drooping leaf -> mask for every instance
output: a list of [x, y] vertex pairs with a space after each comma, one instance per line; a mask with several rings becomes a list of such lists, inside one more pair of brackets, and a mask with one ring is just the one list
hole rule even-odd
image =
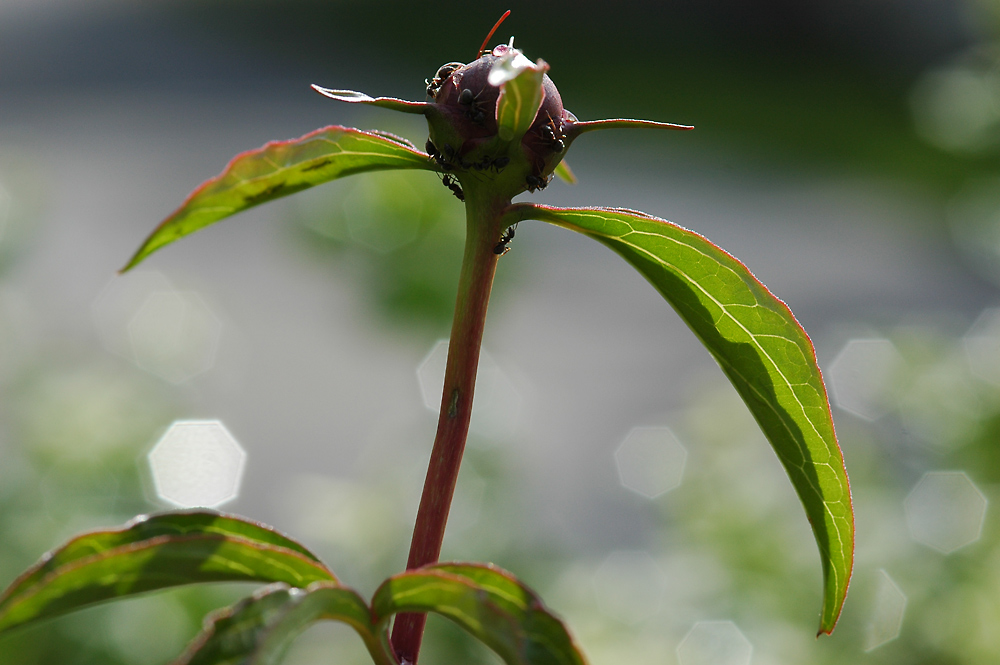
[[395, 662], [372, 622], [370, 610], [362, 598], [352, 590], [325, 582], [316, 582], [306, 589], [290, 588], [284, 584], [271, 585], [238, 603], [207, 616], [203, 631], [172, 665], [276, 665], [281, 662], [292, 641], [312, 624], [320, 620], [336, 620], [349, 624], [358, 632], [377, 665], [394, 665]]
[[168, 514], [135, 520], [121, 529], [99, 531], [78, 536], [46, 555], [12, 584], [0, 597], [0, 632], [102, 602], [154, 590], [200, 582], [233, 581], [284, 582], [291, 586], [304, 587], [315, 581], [337, 581], [332, 573], [306, 548], [266, 526], [235, 517], [202, 512]]
[[561, 179], [570, 184], [577, 184], [577, 178], [565, 160], [561, 160], [556, 167], [554, 171], [554, 174]]
[[754, 415], [785, 468], [805, 508], [821, 554], [825, 592], [819, 632], [831, 633], [842, 610], [853, 565], [854, 522], [848, 477], [834, 429], [827, 394], [810, 339], [785, 304], [769, 292], [742, 263], [700, 235], [643, 213], [620, 209], [594, 208], [560, 208], [519, 203], [509, 208], [507, 222], [538, 219], [586, 234], [613, 249], [643, 274], [680, 315], [710, 351]]
[[159, 248], [222, 219], [257, 205], [348, 175], [376, 170], [415, 169], [438, 170], [437, 165], [424, 153], [414, 148], [406, 140], [381, 132], [369, 132], [337, 126], [329, 126], [289, 141], [271, 142], [260, 148], [237, 155], [219, 175], [205, 182], [193, 191], [177, 210], [164, 220], [145, 241], [122, 270], [129, 270]]
[[586, 661], [561, 621], [549, 612], [534, 593], [510, 574], [493, 566], [473, 564], [435, 564], [390, 577], [376, 592], [371, 603], [376, 622], [386, 622], [390, 615], [402, 612], [434, 612], [453, 621], [492, 649], [509, 665], [584, 665]]
[[314, 84], [310, 86], [320, 94], [338, 101], [353, 103], [362, 103], [403, 112], [419, 114], [424, 114], [428, 105], [426, 102], [414, 102], [391, 97], [382, 97], [374, 98], [364, 93], [349, 90], [337, 89], [329, 89]]
[[[544, 100], [545, 93], [542, 84], [545, 72], [550, 68], [543, 60], [533, 63], [515, 50], [516, 55], [503, 58], [495, 64], [489, 76], [490, 85], [501, 85], [496, 111], [499, 138], [504, 141], [519, 140], [531, 126]], [[501, 76], [493, 76], [499, 72]]]

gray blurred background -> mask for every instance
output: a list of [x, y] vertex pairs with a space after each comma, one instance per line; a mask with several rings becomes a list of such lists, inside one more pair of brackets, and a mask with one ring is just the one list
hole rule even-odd
[[[0, 585], [71, 534], [172, 506], [159, 494], [146, 456], [175, 420], [220, 420], [246, 454], [237, 496], [220, 508], [270, 523], [312, 546], [345, 582], [369, 595], [384, 576], [402, 569], [431, 439], [463, 237], [462, 207], [431, 173], [361, 175], [252, 210], [164, 249], [124, 277], [114, 274], [156, 224], [238, 152], [333, 124], [390, 130], [424, 145], [423, 119], [335, 103], [310, 91], [309, 83], [417, 100], [441, 63], [470, 59], [499, 14], [514, 10], [491, 43], [514, 41], [529, 57], [546, 59], [567, 107], [582, 119], [637, 117], [696, 125], [690, 133], [608, 132], [585, 136], [567, 156], [581, 184], [554, 183], [531, 201], [638, 208], [698, 231], [735, 255], [792, 308], [816, 343], [854, 490], [859, 537], [854, 582], [838, 632], [816, 641], [821, 579], [815, 544], [791, 486], [759, 431], [706, 351], [646, 282], [617, 256], [587, 239], [534, 222], [523, 224], [498, 269], [472, 432], [443, 556], [493, 561], [526, 579], [568, 621], [593, 663], [996, 663], [1000, 658], [1000, 540], [994, 508], [1000, 465], [1000, 8], [993, 0], [695, 2], [554, 4], [426, 2], [0, 0]], [[239, 586], [178, 591], [99, 608], [0, 639], [0, 664], [165, 663], [197, 632], [201, 614], [252, 590]], [[365, 662], [360, 643], [345, 628], [321, 626], [307, 632], [288, 658], [290, 663]], [[496, 661], [441, 621], [427, 640], [424, 662]]]

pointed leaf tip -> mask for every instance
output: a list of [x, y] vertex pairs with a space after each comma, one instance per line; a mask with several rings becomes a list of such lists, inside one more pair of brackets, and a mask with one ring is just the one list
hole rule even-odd
[[407, 113], [424, 114], [428, 106], [427, 102], [414, 102], [391, 97], [380, 97], [374, 98], [364, 93], [355, 91], [339, 89], [329, 89], [312, 83], [310, 87], [320, 94], [335, 100], [350, 103], [362, 103]]
[[368, 171], [404, 169], [439, 170], [427, 154], [414, 148], [408, 141], [384, 132], [369, 132], [338, 126], [330, 126], [309, 133], [297, 139], [271, 142], [260, 148], [236, 155], [219, 175], [206, 181], [189, 194], [186, 200], [152, 232], [122, 270], [127, 271], [160, 248], [220, 220], [263, 203], [339, 178]]
[[522, 203], [511, 206], [505, 216], [505, 224], [534, 218], [583, 233], [613, 249], [642, 274], [674, 308], [713, 355], [754, 416], [786, 470], [811, 523], [821, 558], [824, 586], [820, 633], [831, 633], [842, 611], [853, 567], [854, 547], [854, 519], [849, 480], [834, 428], [830, 406], [811, 340], [787, 307], [760, 283], [740, 261], [698, 234], [644, 213], [610, 208], [560, 208]]
[[132, 522], [119, 529], [96, 531], [78, 536], [46, 555], [12, 584], [0, 597], [0, 632], [108, 601], [160, 589], [195, 583], [225, 581], [285, 582], [291, 586], [303, 587], [317, 581], [336, 582], [334, 575], [304, 547], [269, 527], [237, 517], [205, 512], [161, 514]]

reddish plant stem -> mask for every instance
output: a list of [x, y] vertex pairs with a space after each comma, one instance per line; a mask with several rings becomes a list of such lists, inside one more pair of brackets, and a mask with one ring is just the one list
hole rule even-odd
[[[501, 214], [510, 201], [482, 199], [467, 187], [466, 192], [467, 226], [465, 247], [455, 314], [451, 333], [438, 426], [415, 524], [407, 565], [408, 570], [437, 562], [440, 554], [447, 520], [469, 429], [480, 349], [489, 299], [498, 258], [493, 249], [501, 234]], [[426, 619], [426, 614], [404, 613], [395, 618], [391, 641], [400, 663], [416, 664]]]

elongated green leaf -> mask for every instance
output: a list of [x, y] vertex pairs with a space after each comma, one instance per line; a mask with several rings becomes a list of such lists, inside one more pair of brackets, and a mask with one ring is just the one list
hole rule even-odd
[[314, 84], [310, 86], [317, 92], [325, 96], [339, 101], [351, 103], [359, 103], [386, 108], [407, 113], [424, 114], [428, 105], [426, 102], [413, 102], [391, 97], [382, 97], [374, 98], [364, 93], [349, 90], [337, 89], [329, 89]]
[[535, 594], [510, 574], [492, 566], [472, 564], [441, 564], [425, 567], [391, 577], [376, 591], [371, 605], [376, 621], [385, 622], [390, 615], [401, 612], [434, 612], [452, 620], [492, 649], [509, 665], [584, 665], [586, 661], [563, 624], [545, 608]]
[[581, 134], [592, 131], [604, 129], [629, 128], [646, 128], [678, 130], [693, 130], [693, 126], [647, 120], [629, 119], [620, 119], [606, 119], [591, 121], [576, 121], [569, 123], [565, 131], [567, 138], [571, 141]]
[[[507, 141], [519, 140], [528, 130], [532, 124], [544, 99], [545, 93], [542, 85], [544, 76], [549, 67], [544, 61], [540, 60], [536, 63], [531, 63], [528, 59], [519, 55], [514, 58], [507, 58], [497, 63], [489, 78], [491, 84], [498, 85], [493, 81], [503, 81], [496, 108], [498, 132], [500, 140]], [[509, 63], [511, 78], [502, 76], [504, 63]], [[516, 66], [519, 61], [523, 63], [520, 67]], [[498, 71], [501, 76], [494, 76]]]
[[294, 140], [268, 143], [264, 147], [237, 155], [219, 175], [205, 182], [193, 191], [177, 210], [164, 220], [145, 241], [122, 270], [129, 270], [159, 248], [222, 219], [257, 205], [339, 178], [368, 171], [402, 169], [438, 170], [437, 165], [424, 153], [416, 149], [405, 140], [382, 132], [368, 132], [337, 126], [330, 126], [312, 132]]
[[318, 582], [303, 590], [279, 584], [269, 586], [233, 606], [219, 610], [206, 618], [204, 630], [173, 665], [276, 665], [280, 663], [293, 640], [314, 622], [325, 619], [342, 621], [352, 626], [361, 637], [377, 665], [395, 665], [385, 646], [385, 640], [379, 639], [367, 604], [355, 591], [330, 583]]
[[164, 588], [200, 582], [225, 581], [284, 582], [292, 586], [304, 587], [315, 581], [336, 581], [332, 573], [302, 546], [266, 526], [234, 517], [196, 512], [171, 514], [139, 519], [118, 530], [100, 531], [79, 536], [45, 556], [11, 585], [0, 597], [0, 631], [51, 617], [101, 602]]
[[698, 234], [657, 218], [629, 210], [597, 208], [558, 208], [518, 203], [508, 211], [509, 223], [525, 219], [539, 219], [586, 234], [616, 251], [640, 271], [677, 311], [714, 356], [755, 417], [787, 471], [804, 506], [820, 550], [824, 577], [824, 600], [819, 631], [832, 632], [843, 605], [853, 565], [854, 521], [848, 478], [834, 429], [827, 395], [811, 341], [785, 304], [776, 298], [739, 261]]
[[561, 160], [556, 167], [554, 171], [555, 175], [570, 184], [577, 184], [577, 178], [565, 160]]

